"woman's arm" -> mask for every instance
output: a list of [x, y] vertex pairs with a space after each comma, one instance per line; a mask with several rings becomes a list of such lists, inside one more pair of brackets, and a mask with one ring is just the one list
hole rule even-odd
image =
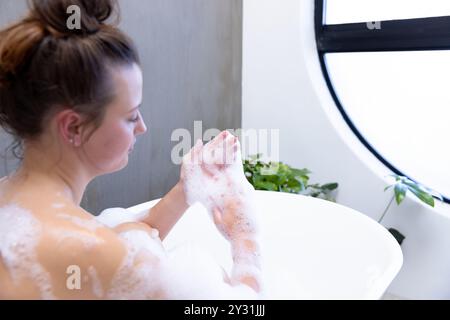
[[158, 230], [161, 240], [165, 238], [173, 227], [178, 221], [189, 206], [186, 202], [185, 194], [182, 185], [179, 181], [155, 206], [150, 209], [149, 214], [141, 221]]
[[254, 238], [251, 237], [246, 239], [236, 239], [231, 242], [231, 246], [233, 258], [233, 265], [231, 277], [231, 283], [242, 283], [250, 287], [258, 293], [262, 291], [261, 265], [260, 251], [258, 241]]

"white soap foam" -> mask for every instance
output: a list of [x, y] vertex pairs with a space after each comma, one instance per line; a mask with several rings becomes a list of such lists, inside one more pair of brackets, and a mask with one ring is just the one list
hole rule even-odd
[[153, 239], [147, 232], [140, 230], [122, 232], [120, 236], [126, 245], [128, 252], [118, 271], [114, 277], [110, 289], [107, 294], [107, 298], [112, 299], [240, 299], [257, 299], [261, 297], [248, 286], [242, 285], [232, 286], [224, 282], [222, 269], [211, 257], [197, 247], [189, 246], [184, 246], [176, 249], [167, 254], [159, 243]]
[[165, 265], [166, 266], [162, 278], [167, 289], [168, 299], [219, 300], [233, 299], [242, 300], [242, 299], [249, 300], [259, 299], [262, 297], [248, 286], [241, 284], [232, 286], [224, 281], [224, 271], [216, 262], [212, 257], [198, 247], [188, 244], [171, 251]]
[[53, 208], [60, 209], [66, 207], [66, 205], [62, 203], [53, 203], [52, 206]]
[[241, 239], [237, 242], [233, 242], [231, 247], [232, 255], [234, 261], [240, 261], [243, 263], [256, 265], [260, 268], [261, 250], [261, 240], [260, 236], [246, 239]]
[[98, 221], [93, 218], [83, 218], [72, 215], [61, 213], [60, 213], [55, 216], [58, 218], [63, 219], [71, 222], [76, 225], [80, 227], [88, 230], [94, 232], [99, 228], [104, 228], [105, 226]]
[[153, 229], [152, 228], [151, 233], [152, 238], [156, 239], [160, 239], [159, 236], [159, 231], [157, 229]]
[[[255, 209], [256, 208], [255, 195], [255, 191], [253, 187], [247, 180], [243, 171], [242, 160], [239, 142], [235, 159], [228, 161], [227, 166], [220, 171], [216, 169], [216, 166], [210, 164], [212, 160], [217, 161], [216, 157], [208, 144], [202, 147], [198, 143], [193, 149], [193, 154], [186, 155], [183, 159], [183, 178], [187, 201], [188, 205], [193, 205], [198, 202], [205, 206], [211, 216], [213, 212], [213, 208], [216, 207], [223, 211], [225, 204], [225, 198], [233, 198], [238, 199], [241, 204], [237, 213], [237, 220], [235, 225], [236, 231], [244, 233], [254, 233], [258, 231], [258, 226]], [[213, 170], [214, 177], [210, 177], [202, 167], [202, 160], [207, 157], [207, 162], [206, 166], [209, 170]], [[219, 155], [221, 146], [219, 148]]]
[[89, 266], [88, 270], [88, 274], [91, 280], [92, 284], [92, 290], [95, 296], [99, 297], [97, 298], [102, 298], [104, 294], [104, 291], [101, 282], [99, 278], [96, 270], [95, 267], [91, 266]]
[[104, 225], [105, 225], [111, 228], [114, 228], [123, 223], [132, 222], [142, 221], [144, 219], [148, 216], [148, 211], [142, 212], [138, 214], [133, 213], [124, 208], [109, 208], [102, 211], [99, 215], [94, 218]]
[[69, 230], [66, 228], [59, 228], [55, 227], [51, 229], [50, 228], [49, 232], [52, 237], [54, 237], [57, 244], [63, 246], [65, 242], [70, 242], [77, 241], [82, 242], [85, 249], [89, 250], [104, 243], [104, 240], [86, 231], [80, 230], [81, 231], [75, 230]]
[[[224, 282], [221, 268], [207, 255], [196, 247], [184, 248], [173, 251], [168, 258], [159, 240], [152, 239], [158, 234], [150, 234], [141, 230], [131, 230], [119, 234], [127, 248], [127, 254], [111, 284], [111, 288], [105, 294], [97, 273], [94, 267], [88, 268], [88, 273], [92, 282], [92, 290], [97, 297], [105, 297], [111, 299], [151, 299], [155, 298], [176, 299], [259, 299], [259, 295], [247, 286], [243, 285], [232, 286]], [[38, 243], [42, 230], [40, 223], [30, 212], [17, 206], [8, 206], [0, 209], [0, 251], [5, 263], [13, 278], [17, 280], [25, 276], [31, 277], [36, 283], [43, 299], [54, 299], [51, 285], [50, 276], [37, 261], [35, 249]], [[72, 238], [81, 239], [86, 242], [85, 237], [79, 232], [69, 232], [63, 235], [62, 230], [52, 229], [59, 237], [59, 241]], [[87, 241], [88, 246], [99, 244], [91, 239]]]
[[119, 269], [113, 278], [110, 288], [107, 293], [107, 298], [112, 299], [151, 299], [157, 297], [160, 293], [161, 289], [159, 277], [161, 273], [160, 266], [160, 260], [164, 258], [165, 252], [161, 245], [151, 238], [149, 234], [142, 230], [130, 230], [119, 234], [120, 238], [124, 241], [127, 249], [127, 253]]
[[24, 278], [30, 277], [35, 283], [40, 291], [42, 299], [54, 299], [51, 284], [50, 275], [42, 266], [38, 261], [36, 251], [42, 231], [41, 223], [28, 211], [22, 208], [17, 205], [13, 204], [0, 208], [0, 252], [4, 262], [13, 280], [16, 284]]

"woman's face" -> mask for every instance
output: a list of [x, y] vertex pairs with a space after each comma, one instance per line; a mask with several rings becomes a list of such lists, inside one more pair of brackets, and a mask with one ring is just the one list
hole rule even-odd
[[132, 151], [137, 136], [146, 132], [147, 128], [142, 118], [138, 108], [142, 101], [142, 93], [143, 79], [141, 70], [138, 65], [134, 64], [128, 67], [116, 68], [113, 74], [113, 80], [116, 93], [116, 98], [108, 107], [102, 125], [94, 132], [90, 138], [83, 146], [86, 158], [99, 174], [103, 174], [117, 171], [127, 166], [129, 153]]

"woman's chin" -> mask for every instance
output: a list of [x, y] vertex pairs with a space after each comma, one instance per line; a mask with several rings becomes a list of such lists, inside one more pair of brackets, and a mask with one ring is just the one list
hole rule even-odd
[[110, 167], [109, 173], [112, 173], [117, 172], [123, 169], [128, 165], [129, 159], [129, 153], [126, 153], [118, 164], [116, 161], [116, 165]]
[[108, 167], [107, 173], [113, 173], [119, 171], [123, 169], [127, 166], [129, 161], [129, 157], [133, 150], [131, 149], [124, 153], [121, 159], [118, 159], [109, 165]]

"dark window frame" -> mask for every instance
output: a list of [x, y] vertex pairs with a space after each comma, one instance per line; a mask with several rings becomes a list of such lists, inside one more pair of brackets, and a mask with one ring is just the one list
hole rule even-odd
[[[347, 114], [336, 94], [326, 65], [325, 58], [325, 53], [350, 52], [373, 52], [396, 51], [450, 50], [450, 16], [398, 20], [380, 21], [381, 29], [370, 29], [366, 23], [324, 24], [325, 6], [325, 0], [315, 0], [315, 34], [321, 69], [327, 85], [334, 101], [344, 119], [352, 131], [366, 148], [381, 162], [395, 174], [406, 176], [404, 173], [384, 158], [364, 137]], [[450, 198], [444, 197], [444, 202], [450, 204]]]

